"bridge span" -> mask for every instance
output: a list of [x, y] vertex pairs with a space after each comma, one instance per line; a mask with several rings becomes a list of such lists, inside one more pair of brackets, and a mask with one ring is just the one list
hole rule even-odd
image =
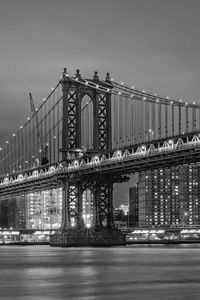
[[[51, 246], [99, 245], [112, 245], [125, 244], [125, 238], [121, 232], [114, 227], [112, 191], [114, 183], [126, 181], [129, 175], [146, 171], [150, 169], [168, 168], [174, 166], [200, 162], [200, 106], [195, 103], [184, 102], [182, 99], [176, 100], [139, 90], [114, 81], [107, 72], [105, 80], [100, 80], [97, 71], [92, 79], [83, 79], [78, 69], [74, 77], [70, 77], [65, 68], [60, 80], [50, 94], [28, 119], [25, 125], [21, 125], [17, 133], [13, 133], [11, 140], [6, 142], [1, 149], [0, 199], [16, 195], [58, 187], [62, 187], [63, 207], [61, 228], [51, 236]], [[93, 219], [91, 228], [86, 228], [83, 221], [82, 214], [83, 207], [82, 198], [83, 194], [86, 189], [90, 190], [93, 196]]]

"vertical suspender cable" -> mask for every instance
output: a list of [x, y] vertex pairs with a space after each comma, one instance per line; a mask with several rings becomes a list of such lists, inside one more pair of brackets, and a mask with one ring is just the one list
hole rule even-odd
[[[58, 162], [60, 161], [59, 156], [59, 147], [60, 133], [60, 129], [59, 131], [60, 125], [59, 111], [60, 101], [57, 105], [57, 134], [56, 138], [57, 142], [57, 147], [56, 151], [57, 155], [57, 162]], [[59, 87], [58, 88], [59, 90]]]
[[188, 107], [186, 104], [186, 132], [187, 134], [189, 130], [189, 126], [188, 113]]
[[135, 118], [135, 112], [134, 114], [135, 108], [135, 104], [134, 100], [131, 100], [132, 106], [132, 123], [131, 121], [132, 125], [132, 144], [135, 144], [136, 140], [136, 133]]
[[[44, 147], [48, 146], [47, 145], [47, 109], [46, 111], [47, 105], [47, 101], [45, 101], [44, 108], [44, 145], [45, 143]], [[48, 150], [48, 154], [49, 156], [49, 152]], [[49, 146], [48, 149], [49, 151]]]
[[131, 140], [132, 134], [132, 108], [131, 104], [132, 104], [131, 100], [129, 98], [127, 99], [128, 105], [128, 144], [130, 145], [132, 144]]
[[113, 105], [113, 112], [114, 110], [113, 117], [113, 126], [114, 124], [113, 128], [114, 126], [113, 133], [114, 140], [113, 143], [113, 148], [117, 148], [117, 108], [116, 97], [114, 94]]
[[31, 157], [30, 152], [31, 154], [31, 149], [33, 149], [34, 137], [34, 132], [32, 122], [32, 118], [29, 122], [29, 143], [28, 154], [27, 167], [30, 167], [31, 165]]
[[159, 139], [160, 139], [162, 134], [161, 121], [161, 114], [162, 110], [160, 109], [162, 109], [161, 104], [160, 102], [158, 105], [158, 131]]
[[21, 127], [18, 133], [18, 168], [20, 171], [21, 167], [21, 158], [23, 154], [22, 147], [23, 143], [22, 145], [22, 138], [21, 140], [22, 136], [22, 130]]
[[173, 103], [171, 107], [172, 111], [172, 136], [174, 136], [174, 107]]
[[192, 125], [193, 131], [196, 131], [196, 111], [195, 107], [192, 107]]
[[149, 126], [149, 122], [150, 118], [149, 113], [149, 109], [150, 103], [148, 102], [145, 103], [146, 111], [145, 115], [146, 121], [146, 130], [147, 134], [146, 138], [147, 136], [147, 141], [149, 141], [149, 135], [150, 133], [149, 128], [150, 130]]
[[[40, 125], [40, 129], [37, 130], [39, 130], [38, 133], [40, 136], [38, 138], [39, 140], [38, 141], [39, 149], [42, 148], [41, 151], [44, 147], [45, 150], [45, 146], [43, 142], [44, 141], [43, 136], [43, 110], [44, 106], [42, 106], [40, 110], [40, 116], [38, 112], [39, 118], [39, 122], [38, 122]], [[41, 162], [42, 155], [42, 151], [40, 154], [40, 160]]]
[[155, 112], [156, 104], [154, 103], [152, 103], [152, 126], [151, 124], [152, 130], [152, 138], [154, 139], [156, 134], [155, 125]]
[[3, 160], [4, 173], [6, 177], [6, 172], [8, 168], [7, 167], [7, 144], [5, 144], [4, 149], [2, 156], [2, 160], [3, 158], [4, 154], [6, 158], [4, 162]]
[[53, 141], [52, 139], [53, 145], [53, 163], [57, 162], [56, 161], [56, 155], [55, 151], [56, 147], [55, 146], [56, 142], [55, 133], [55, 112], [56, 108], [54, 107], [55, 105], [55, 92], [54, 90], [53, 97], [53, 126], [52, 124], [53, 128], [52, 127], [53, 131], [53, 135], [52, 133], [53, 137], [52, 135]]
[[8, 149], [8, 173], [11, 173], [11, 160], [10, 151], [11, 145], [10, 147], [11, 141], [8, 141], [8, 145], [7, 143]]
[[133, 146], [134, 142], [134, 128], [135, 130], [134, 125], [134, 103], [132, 99], [131, 100], [131, 143]]
[[11, 172], [13, 172], [13, 140], [11, 137], [10, 142], [11, 149], [10, 150], [11, 162], [10, 167], [11, 165]]
[[137, 117], [138, 121], [136, 121], [137, 127], [137, 143], [140, 143], [141, 141], [141, 123], [140, 125], [141, 119], [141, 104], [140, 102], [136, 100], [136, 105], [137, 105], [135, 113], [135, 115], [137, 110], [138, 119]]
[[119, 146], [122, 147], [123, 143], [122, 136], [123, 138], [123, 105], [122, 100], [121, 102], [119, 97], [119, 108], [120, 106], [119, 114], [121, 117], [121, 119], [119, 123], [120, 125], [120, 139]]
[[51, 141], [51, 111], [50, 113], [51, 107], [51, 96], [48, 100], [49, 104], [48, 115], [48, 137], [49, 153], [49, 162], [51, 165], [52, 161], [52, 156]]
[[169, 105], [165, 104], [165, 136], [167, 139], [168, 135], [168, 106]]
[[140, 102], [140, 110], [141, 114], [140, 125], [141, 126], [140, 129], [140, 142], [141, 144], [144, 140], [145, 133], [144, 132], [144, 111], [143, 102], [144, 101]]
[[24, 140], [25, 140], [24, 147], [24, 154], [25, 152], [24, 160], [24, 164], [23, 169], [26, 169], [26, 165], [27, 155], [28, 141], [28, 133], [27, 135], [28, 128], [27, 130], [28, 124], [25, 125], [25, 131], [24, 129], [25, 134], [24, 132], [25, 137]]
[[85, 123], [84, 112], [83, 108], [84, 106], [84, 99], [81, 104], [81, 145], [82, 147], [86, 147], [85, 140], [85, 125], [84, 121]]
[[[29, 160], [28, 158], [30, 165], [31, 163], [31, 168], [32, 166], [32, 162], [33, 160], [32, 155], [32, 151], [33, 149], [33, 154], [36, 155], [37, 153], [36, 147], [37, 147], [36, 141], [37, 139], [36, 127], [35, 124], [36, 126], [34, 119], [35, 121], [35, 116], [33, 116], [30, 121], [31, 127], [30, 131], [32, 134], [31, 133], [32, 139], [31, 137], [32, 143], [32, 147], [30, 147], [29, 152]], [[35, 112], [34, 115], [36, 114]]]
[[147, 104], [143, 98], [142, 104], [142, 108], [143, 118], [142, 117], [143, 121], [143, 131], [144, 129], [143, 134], [143, 141], [146, 142], [147, 140], [147, 119], [146, 112], [147, 114], [146, 110]]
[[146, 133], [147, 135], [146, 128], [146, 115], [145, 106], [145, 102], [144, 100], [141, 102], [142, 114], [141, 122], [142, 120], [141, 124], [141, 128], [142, 142], [145, 142], [146, 140]]
[[88, 146], [89, 150], [91, 148], [90, 145], [90, 112], [89, 107], [90, 109], [89, 101], [88, 99], [87, 104], [86, 110], [87, 116], [86, 120], [87, 118], [87, 134]]
[[120, 138], [121, 126], [122, 126], [121, 123], [121, 115], [120, 106], [120, 102], [118, 96], [116, 96], [117, 102], [117, 107], [118, 111], [117, 116], [118, 124], [117, 128], [118, 126], [117, 132], [118, 130], [118, 148], [120, 148], [121, 144], [121, 136]]
[[20, 168], [22, 171], [23, 167], [23, 156], [24, 154], [23, 149], [24, 141], [23, 137], [24, 133], [24, 129], [21, 129], [21, 142], [20, 140], [21, 146], [21, 155], [20, 164], [21, 168]]
[[178, 110], [179, 108], [178, 113], [179, 127], [179, 135], [181, 135], [182, 129], [181, 131], [182, 127], [181, 124], [182, 126], [181, 115], [181, 106], [179, 103]]
[[127, 147], [128, 143], [128, 100], [129, 99], [125, 98], [125, 113], [126, 127], [126, 142], [125, 144]]

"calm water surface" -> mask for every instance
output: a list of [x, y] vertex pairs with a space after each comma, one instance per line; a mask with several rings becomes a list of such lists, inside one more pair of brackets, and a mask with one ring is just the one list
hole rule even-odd
[[51, 248], [48, 246], [0, 246], [0, 300], [10, 300], [14, 299], [19, 300], [49, 300], [53, 299], [60, 300], [64, 299], [89, 300], [105, 300], [109, 299], [118, 300], [134, 299], [138, 300], [143, 299], [164, 299], [169, 300], [200, 299], [200, 246], [180, 245], [182, 246], [169, 246], [133, 246], [106, 248]]

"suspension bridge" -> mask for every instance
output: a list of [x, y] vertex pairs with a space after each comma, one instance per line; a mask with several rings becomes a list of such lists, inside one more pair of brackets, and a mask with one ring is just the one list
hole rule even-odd
[[[0, 149], [0, 199], [16, 195], [58, 187], [62, 187], [62, 199], [63, 203], [61, 228], [51, 237], [51, 244], [55, 246], [88, 245], [108, 245], [125, 244], [125, 239], [121, 232], [114, 227], [112, 192], [114, 183], [129, 180], [129, 175], [145, 171], [153, 168], [157, 169], [178, 165], [200, 162], [200, 105], [194, 102], [173, 99], [148, 92], [113, 80], [107, 72], [105, 80], [100, 79], [96, 71], [92, 79], [82, 78], [79, 69], [74, 76], [70, 76], [65, 68], [61, 77], [46, 99], [44, 98], [39, 108], [34, 107], [32, 96], [30, 95], [32, 114], [27, 120]], [[83, 207], [82, 197], [85, 190], [90, 190], [92, 194], [93, 210], [92, 228], [85, 228], [82, 216]]]

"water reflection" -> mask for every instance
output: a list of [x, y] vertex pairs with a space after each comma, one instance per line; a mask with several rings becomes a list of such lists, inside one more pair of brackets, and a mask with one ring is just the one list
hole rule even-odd
[[0, 293], [0, 299], [14, 300], [49, 300], [53, 299], [58, 300], [70, 299], [75, 300], [94, 300], [143, 299], [171, 299], [199, 299], [200, 287], [200, 281], [199, 277], [200, 269], [200, 250], [199, 246], [192, 247], [187, 245], [181, 246], [170, 246], [142, 247], [134, 246], [106, 248], [51, 248], [47, 246], [14, 247], [8, 246], [4, 246], [0, 247], [0, 282], [1, 286]]

